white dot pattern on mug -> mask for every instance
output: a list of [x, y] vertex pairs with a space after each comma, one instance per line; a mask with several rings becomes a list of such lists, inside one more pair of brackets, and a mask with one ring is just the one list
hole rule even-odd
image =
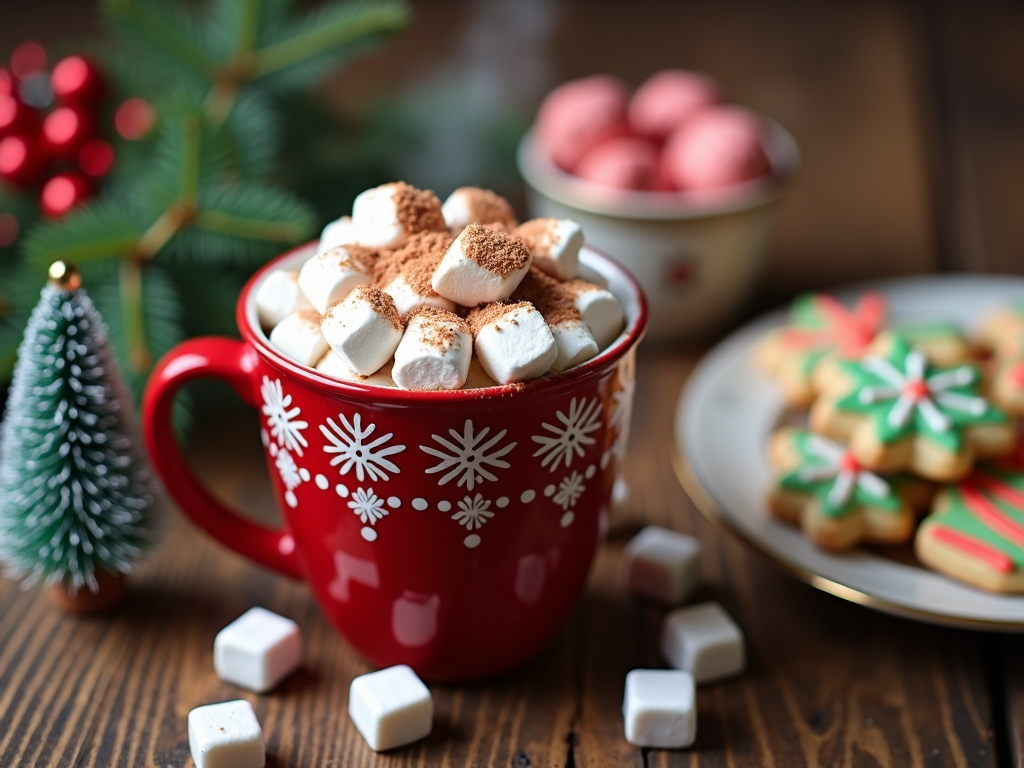
[[509, 502], [508, 497], [502, 496], [497, 499], [495, 503], [498, 508], [504, 508], [508, 506]]
[[528, 489], [521, 494], [520, 499], [522, 503], [527, 504], [532, 502], [536, 497], [536, 493], [533, 489]]
[[296, 496], [294, 492], [288, 489], [285, 494], [285, 500], [290, 508], [295, 508], [298, 502]]
[[308, 482], [310, 479], [310, 474], [307, 468], [299, 468], [299, 476], [303, 482]]
[[428, 508], [428, 503], [425, 499], [421, 498], [415, 498], [412, 502], [413, 508], [419, 511], [422, 511]]
[[556, 486], [554, 484], [550, 484], [543, 490], [544, 496], [549, 497], [553, 496], [556, 490]]
[[600, 462], [600, 466], [602, 470], [607, 469], [611, 459], [611, 452], [609, 451], [602, 455]]
[[349, 494], [348, 488], [343, 484], [338, 484], [335, 486], [335, 490], [338, 496], [342, 498], [347, 498]]
[[561, 527], [565, 528], [570, 526], [573, 522], [575, 518], [573, 511], [568, 511], [561, 517], [560, 522]]
[[364, 539], [369, 542], [372, 542], [376, 540], [378, 536], [377, 532], [371, 527], [363, 527], [361, 530], [361, 534]]
[[396, 510], [401, 505], [401, 501], [398, 497], [394, 496], [390, 496], [387, 500], [388, 506]]
[[442, 512], [446, 512], [450, 511], [452, 507], [450, 502], [446, 500], [441, 500], [437, 506], [438, 510]]
[[586, 468], [585, 475], [586, 479], [592, 479], [596, 472], [596, 466], [592, 464]]
[[464, 544], [467, 548], [472, 549], [476, 548], [481, 542], [481, 537], [476, 534], [472, 534], [465, 537]]
[[328, 479], [322, 474], [317, 474], [314, 479], [317, 487], [322, 490], [327, 490], [330, 484]]

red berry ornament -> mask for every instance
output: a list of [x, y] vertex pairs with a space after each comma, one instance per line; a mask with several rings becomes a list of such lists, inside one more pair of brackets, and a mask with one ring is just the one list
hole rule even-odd
[[33, 187], [41, 180], [46, 169], [46, 157], [29, 137], [23, 136], [8, 136], [0, 141], [0, 176], [17, 186], [26, 187]]
[[40, 201], [43, 214], [51, 218], [60, 218], [87, 199], [91, 191], [90, 183], [81, 175], [75, 172], [66, 172], [55, 175], [47, 181], [42, 190]]
[[32, 134], [37, 132], [39, 124], [39, 119], [37, 111], [23, 102], [14, 95], [0, 95], [0, 138], [15, 134]]
[[13, 76], [9, 70], [0, 67], [0, 96], [11, 96], [15, 95], [15, 86]]
[[155, 110], [149, 102], [140, 98], [132, 98], [122, 103], [115, 112], [115, 128], [122, 137], [129, 140], [138, 140], [145, 137], [152, 128], [156, 120]]
[[55, 97], [63, 104], [94, 105], [102, 98], [104, 90], [104, 82], [99, 70], [92, 62], [80, 55], [74, 55], [65, 58], [56, 64], [50, 76], [52, 89]]
[[56, 109], [45, 117], [42, 130], [45, 146], [54, 157], [66, 160], [73, 160], [82, 146], [95, 135], [95, 123], [91, 113], [79, 107], [67, 106]]
[[37, 41], [25, 41], [14, 49], [11, 56], [11, 69], [16, 77], [21, 80], [27, 79], [33, 75], [45, 71], [47, 67], [47, 55], [45, 49]]
[[111, 168], [115, 158], [114, 151], [110, 144], [101, 139], [93, 139], [82, 146], [78, 153], [78, 166], [88, 176], [98, 178], [107, 174]]

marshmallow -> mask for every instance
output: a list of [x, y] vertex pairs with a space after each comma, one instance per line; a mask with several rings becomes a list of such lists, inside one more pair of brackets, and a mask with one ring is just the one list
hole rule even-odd
[[623, 581], [630, 590], [669, 605], [680, 605], [694, 592], [699, 580], [701, 545], [699, 539], [657, 526], [647, 526], [628, 543], [623, 552], [622, 569]]
[[532, 265], [559, 280], [570, 280], [577, 276], [579, 251], [583, 243], [583, 236], [581, 228], [576, 222], [566, 219], [543, 218], [528, 221], [512, 230], [512, 235], [521, 239], [527, 246], [533, 258]]
[[587, 326], [581, 319], [566, 319], [559, 322], [549, 322], [549, 327], [557, 348], [557, 355], [549, 370], [553, 374], [557, 374], [576, 366], [594, 357], [599, 351], [598, 346]]
[[617, 189], [644, 190], [655, 190], [661, 186], [658, 146], [648, 139], [634, 137], [617, 137], [597, 145], [582, 157], [575, 170], [575, 175], [592, 183]]
[[675, 668], [690, 672], [698, 684], [718, 680], [735, 675], [742, 671], [745, 661], [744, 639], [741, 630], [718, 603], [710, 602], [678, 609], [668, 614], [662, 623], [661, 652], [666, 661]]
[[328, 348], [328, 343], [321, 332], [320, 317], [319, 313], [312, 309], [296, 312], [288, 316], [274, 327], [269, 337], [271, 345], [288, 357], [303, 365], [312, 366], [320, 359]]
[[390, 360], [376, 372], [368, 376], [361, 376], [353, 371], [334, 350], [328, 349], [316, 366], [317, 371], [347, 381], [370, 385], [389, 387], [393, 388], [397, 386], [392, 377], [393, 360]]
[[742, 182], [767, 173], [769, 164], [762, 145], [762, 128], [756, 116], [740, 108], [715, 106], [704, 109], [687, 121], [671, 135], [662, 152], [662, 169], [664, 176], [679, 188], [693, 190], [713, 188]]
[[338, 246], [317, 254], [306, 261], [299, 272], [298, 285], [315, 309], [321, 314], [325, 312], [328, 306], [346, 297], [354, 287], [372, 282], [369, 273], [367, 255], [364, 249], [357, 246]]
[[429, 231], [447, 231], [447, 226], [441, 211], [440, 201], [433, 192], [420, 190], [402, 182], [395, 182], [364, 191], [355, 198], [352, 211], [352, 219], [358, 243], [368, 248], [394, 248], [403, 245], [412, 234]]
[[623, 706], [623, 718], [626, 741], [638, 747], [671, 749], [684, 748], [692, 745], [696, 738], [697, 720], [696, 696], [694, 678], [686, 671], [637, 669], [627, 673]]
[[347, 216], [343, 216], [338, 219], [326, 225], [321, 234], [317, 250], [318, 253], [325, 251], [338, 246], [343, 246], [358, 243], [356, 231], [351, 218]]
[[262, 327], [271, 329], [292, 313], [313, 307], [298, 286], [296, 271], [275, 270], [266, 276], [256, 293], [255, 300], [259, 322]]
[[574, 304], [574, 296], [564, 285], [538, 269], [531, 268], [513, 295], [512, 301], [529, 301], [541, 314], [548, 326], [556, 343], [557, 354], [549, 372], [556, 374], [594, 357], [599, 351], [597, 344]]
[[349, 699], [349, 714], [356, 727], [373, 751], [383, 751], [405, 745], [426, 737], [432, 729], [433, 705], [429, 690], [408, 666], [400, 665], [357, 677], [351, 681]]
[[473, 331], [476, 354], [485, 372], [499, 384], [528, 380], [539, 377], [548, 371], [556, 359], [558, 352], [556, 342], [541, 313], [530, 302], [518, 302], [511, 304], [496, 304], [471, 311], [468, 320]]
[[254, 607], [219, 632], [214, 640], [214, 670], [223, 681], [260, 693], [270, 690], [301, 665], [303, 655], [302, 638], [295, 622], [259, 607]]
[[607, 76], [595, 76], [566, 83], [552, 91], [545, 99], [538, 112], [536, 130], [538, 146], [562, 169], [571, 172], [585, 153], [604, 140], [627, 133], [628, 129], [626, 120], [627, 90], [620, 80]]
[[445, 233], [430, 232], [413, 235], [404, 247], [381, 257], [376, 263], [374, 271], [376, 284], [391, 296], [400, 315], [404, 317], [421, 308], [430, 307], [452, 311], [456, 309], [456, 303], [437, 294], [430, 283], [436, 268], [453, 240]]
[[405, 333], [394, 355], [395, 360], [392, 375], [398, 386], [404, 389], [427, 390], [459, 389], [465, 384], [472, 355], [472, 340], [468, 323], [452, 312], [428, 307], [418, 311], [410, 317]]
[[432, 287], [438, 294], [461, 305], [469, 307], [503, 300], [509, 297], [526, 274], [532, 261], [529, 250], [520, 240], [477, 224], [471, 224], [465, 228], [447, 250], [432, 278]]
[[461, 187], [453, 192], [442, 205], [442, 213], [449, 229], [455, 232], [460, 231], [470, 224], [494, 225], [499, 229], [508, 231], [515, 227], [517, 223], [513, 209], [506, 199], [489, 190], [475, 187]]
[[266, 758], [263, 734], [251, 705], [245, 699], [197, 707], [189, 712], [187, 720], [190, 752], [196, 768], [263, 768]]
[[362, 285], [353, 290], [346, 298], [330, 306], [321, 319], [321, 329], [328, 344], [351, 370], [362, 376], [369, 376], [381, 368], [393, 355], [403, 336], [403, 325], [391, 297], [372, 285]]
[[580, 280], [566, 282], [565, 286], [574, 294], [574, 306], [580, 313], [600, 349], [605, 349], [621, 332], [623, 325], [623, 311], [617, 299], [610, 291]]
[[628, 112], [630, 124], [637, 133], [660, 141], [667, 137], [686, 120], [702, 109], [717, 102], [719, 98], [717, 84], [704, 74], [682, 70], [664, 70], [653, 75], [636, 91], [629, 103]]

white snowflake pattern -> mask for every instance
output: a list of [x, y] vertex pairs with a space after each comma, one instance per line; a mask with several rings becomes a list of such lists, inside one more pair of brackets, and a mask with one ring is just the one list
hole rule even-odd
[[905, 427], [916, 408], [930, 428], [936, 432], [946, 432], [952, 428], [952, 421], [939, 407], [976, 416], [982, 416], [988, 408], [983, 398], [948, 391], [955, 387], [973, 384], [977, 378], [976, 371], [968, 365], [926, 376], [928, 364], [925, 354], [914, 348], [906, 356], [902, 372], [888, 359], [875, 356], [866, 358], [862, 363], [862, 367], [884, 381], [884, 384], [862, 387], [858, 397], [865, 404], [894, 400], [886, 418], [889, 426], [895, 429]]
[[827, 504], [835, 508], [840, 508], [848, 502], [857, 487], [877, 498], [885, 498], [891, 495], [890, 485], [879, 476], [862, 468], [843, 447], [818, 435], [809, 435], [806, 444], [806, 453], [824, 463], [804, 467], [796, 473], [800, 480], [807, 483], [836, 478], [826, 497]]
[[495, 513], [489, 510], [491, 501], [483, 499], [482, 495], [477, 493], [474, 499], [468, 496], [458, 503], [459, 511], [450, 518], [465, 526], [469, 530], [482, 527]]
[[280, 446], [301, 456], [303, 455], [302, 448], [309, 445], [301, 433], [308, 426], [308, 422], [298, 419], [301, 411], [299, 407], [291, 407], [292, 401], [291, 395], [284, 395], [280, 379], [272, 381], [265, 375], [262, 380], [261, 391], [264, 402], [262, 412], [267, 418], [271, 437], [275, 438]]
[[485, 480], [495, 481], [497, 477], [485, 467], [508, 469], [510, 464], [502, 458], [516, 446], [516, 441], [490, 452], [506, 435], [507, 430], [502, 430], [489, 440], [485, 441], [490, 430], [488, 426], [475, 435], [472, 420], [466, 420], [462, 435], [450, 428], [449, 433], [455, 442], [435, 434], [432, 438], [451, 453], [446, 453], [429, 446], [419, 446], [422, 451], [441, 460], [439, 464], [426, 470], [427, 475], [447, 471], [437, 484], [443, 485], [459, 475], [458, 486], [466, 486], [467, 490], [472, 491], [477, 483], [481, 483]]
[[302, 480], [300, 470], [292, 456], [286, 448], [279, 451], [275, 460], [275, 464], [279, 471], [282, 481], [285, 485], [288, 491], [292, 491], [301, 484]]
[[339, 471], [341, 475], [345, 475], [354, 467], [357, 479], [362, 482], [367, 475], [373, 481], [390, 479], [388, 472], [400, 473], [399, 467], [386, 457], [406, 450], [406, 445], [383, 446], [393, 437], [393, 433], [387, 433], [370, 442], [366, 442], [376, 429], [376, 424], [370, 423], [363, 429], [360, 413], [356, 413], [350, 423], [344, 414], [338, 414], [341, 426], [328, 417], [326, 425], [320, 425], [320, 431], [332, 445], [325, 445], [323, 450], [330, 454], [337, 454], [330, 462], [331, 466], [342, 464]]
[[377, 497], [372, 488], [366, 489], [358, 488], [352, 496], [352, 498], [347, 504], [360, 519], [365, 524], [375, 525], [376, 521], [389, 514], [384, 507], [385, 501], [381, 498]]
[[565, 510], [575, 506], [576, 502], [585, 490], [583, 482], [583, 475], [573, 470], [573, 473], [562, 480], [559, 485], [557, 491], [553, 497], [553, 501], [561, 506]]
[[568, 416], [561, 411], [556, 412], [557, 419], [562, 423], [561, 427], [544, 422], [542, 426], [556, 436], [534, 435], [531, 439], [542, 446], [533, 454], [535, 457], [544, 455], [541, 466], [549, 466], [550, 471], [554, 472], [563, 459], [566, 468], [570, 467], [575, 458], [584, 456], [584, 447], [595, 443], [595, 438], [590, 434], [600, 428], [601, 403], [599, 399], [573, 398], [570, 403]]
[[628, 441], [631, 416], [635, 390], [635, 348], [619, 363], [617, 370], [618, 389], [612, 396], [613, 404], [608, 426], [616, 430], [613, 453], [620, 461], [624, 458]]

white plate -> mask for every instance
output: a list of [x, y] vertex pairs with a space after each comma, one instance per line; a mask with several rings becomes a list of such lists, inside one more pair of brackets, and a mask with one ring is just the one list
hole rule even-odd
[[[715, 347], [694, 371], [681, 397], [675, 419], [676, 466], [682, 483], [701, 511], [815, 587], [877, 609], [929, 622], [1010, 631], [1024, 631], [1024, 596], [1005, 596], [978, 590], [928, 570], [894, 561], [870, 551], [856, 550], [840, 555], [827, 553], [814, 546], [799, 531], [772, 518], [763, 503], [771, 472], [765, 457], [765, 444], [785, 407], [772, 381], [755, 367], [752, 354], [757, 340], [768, 330], [787, 322], [786, 310], [779, 310], [744, 326]], [[971, 333], [982, 313], [1008, 301], [1024, 299], [1024, 278], [958, 275], [915, 278], [866, 284], [836, 294], [847, 304], [868, 289], [885, 293], [894, 321], [956, 321]]]

